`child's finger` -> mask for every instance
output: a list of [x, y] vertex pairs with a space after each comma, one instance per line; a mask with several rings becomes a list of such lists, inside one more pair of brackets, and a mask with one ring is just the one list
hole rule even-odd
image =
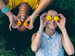
[[46, 18], [47, 17], [42, 18], [45, 20]]
[[12, 26], [12, 28], [18, 28], [20, 26], [16, 25], [18, 26]]
[[9, 29], [11, 32], [11, 25], [9, 25]]
[[58, 13], [57, 15], [61, 17], [60, 13], [59, 15]]
[[19, 21], [21, 20], [19, 19], [15, 16], [14, 20], [15, 19]]
[[60, 15], [64, 17], [64, 15], [60, 13]]
[[59, 22], [61, 20], [59, 17]]
[[63, 16], [64, 17], [62, 14], [58, 14], [58, 16], [60, 16], [61, 20]]
[[24, 22], [29, 22], [29, 19], [28, 19]]
[[30, 17], [29, 16], [25, 22], [29, 22]]
[[29, 30], [30, 30], [34, 27], [30, 25]]
[[61, 17], [64, 17], [65, 18], [63, 14], [60, 13]]
[[44, 22], [47, 23], [49, 21], [47, 20]]
[[19, 21], [21, 20], [17, 18], [18, 22]]
[[26, 26], [27, 29], [30, 29], [28, 28], [30, 27]]
[[46, 13], [42, 14], [42, 16], [44, 16], [48, 13], [44, 12]]
[[44, 16], [48, 14], [46, 12], [42, 14], [40, 18], [44, 17]]
[[60, 22], [56, 21], [56, 24], [59, 25], [59, 23]]

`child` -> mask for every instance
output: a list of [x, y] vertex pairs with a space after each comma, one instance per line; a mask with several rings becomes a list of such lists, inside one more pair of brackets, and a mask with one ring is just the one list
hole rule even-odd
[[[40, 26], [38, 32], [33, 34], [32, 38], [32, 42], [31, 47], [32, 51], [36, 53], [36, 56], [64, 56], [64, 49], [66, 51], [68, 55], [70, 55], [74, 54], [74, 48], [68, 35], [65, 27], [66, 19], [62, 14], [58, 14], [56, 11], [52, 10], [48, 11], [48, 13], [43, 13], [45, 14], [41, 15], [40, 20]], [[51, 15], [52, 19], [50, 20], [46, 20], [46, 17], [43, 17], [46, 15]], [[60, 16], [59, 21], [54, 21], [54, 17], [56, 16]], [[58, 26], [62, 33], [59, 34], [57, 30], [56, 32], [56, 27]], [[45, 26], [46, 26], [46, 28], [44, 32], [43, 30]]]
[[[11, 27], [14, 28], [18, 28], [19, 31], [25, 31], [28, 29], [26, 29], [27, 27], [30, 31], [33, 27], [33, 24], [35, 20], [35, 17], [36, 19], [38, 15], [47, 7], [54, 1], [52, 0], [0, 0], [0, 7], [1, 11], [9, 17], [9, 19], [10, 23], [9, 28], [11, 32]], [[21, 21], [23, 24], [25, 20], [27, 23], [29, 21], [30, 22], [28, 26], [25, 28], [22, 23], [20, 27], [17, 27], [19, 26], [15, 23], [13, 22], [17, 20], [17, 21]], [[15, 9], [17, 6], [19, 8], [19, 12], [17, 16], [17, 17], [10, 12], [10, 10]], [[32, 14], [33, 15], [29, 15], [30, 12], [29, 11], [31, 7], [34, 11]], [[6, 7], [6, 5], [7, 5], [7, 6]]]

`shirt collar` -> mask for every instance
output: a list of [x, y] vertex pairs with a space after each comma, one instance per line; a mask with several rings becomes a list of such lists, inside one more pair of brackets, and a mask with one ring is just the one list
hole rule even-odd
[[52, 35], [54, 36], [51, 36], [47, 35], [43, 30], [43, 37], [44, 35], [47, 39], [52, 38], [50, 39], [55, 39], [57, 34], [57, 31], [54, 31], [56, 32]]

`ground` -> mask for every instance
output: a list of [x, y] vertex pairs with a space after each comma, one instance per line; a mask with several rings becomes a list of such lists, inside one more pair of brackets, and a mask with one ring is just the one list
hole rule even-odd
[[[34, 25], [35, 25], [34, 28], [35, 29], [30, 30], [32, 31], [24, 32], [20, 32], [15, 29], [11, 29], [13, 30], [10, 32], [8, 27], [9, 25], [9, 21], [7, 16], [5, 15], [0, 11], [0, 56], [34, 56], [36, 55], [32, 52], [30, 47], [31, 43], [31, 38], [32, 34], [38, 30], [39, 26], [39, 19], [37, 18]], [[51, 9], [54, 10], [55, 10], [59, 13], [62, 13], [66, 18], [66, 27], [68, 34], [69, 35], [72, 42], [74, 46], [75, 49], [75, 40], [74, 42], [75, 38], [75, 0], [55, 0], [48, 8], [43, 11], [40, 15], [44, 12], [46, 11], [46, 12]], [[15, 15], [19, 12], [16, 12], [19, 10], [16, 9], [11, 11], [13, 12], [11, 13], [14, 13]], [[66, 53], [65, 51], [65, 56], [68, 56]], [[73, 55], [71, 56], [75, 56], [75, 54]]]

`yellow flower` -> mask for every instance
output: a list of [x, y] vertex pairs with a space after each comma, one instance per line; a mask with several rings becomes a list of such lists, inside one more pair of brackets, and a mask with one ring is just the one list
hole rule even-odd
[[46, 19], [49, 20], [51, 20], [53, 18], [49, 15], [47, 15]]
[[54, 18], [55, 21], [58, 21], [59, 19], [58, 15], [57, 17], [56, 15]]
[[28, 26], [28, 23], [26, 22], [24, 22], [24, 26]]
[[21, 23], [19, 20], [17, 23], [20, 27]]

